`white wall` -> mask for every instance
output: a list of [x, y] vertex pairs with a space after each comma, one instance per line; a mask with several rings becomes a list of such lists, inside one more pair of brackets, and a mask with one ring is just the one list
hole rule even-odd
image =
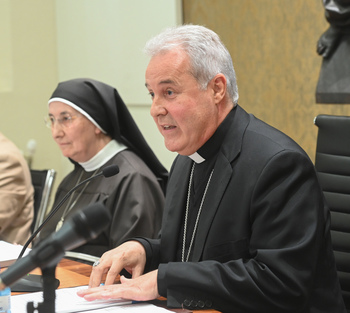
[[[87, 77], [99, 80], [116, 87], [148, 142], [165, 167], [169, 169], [175, 155], [167, 150], [164, 146], [162, 137], [159, 133], [149, 113], [151, 100], [144, 85], [144, 73], [149, 59], [142, 52], [143, 47], [147, 40], [167, 27], [182, 23], [182, 15], [181, 0], [56, 0], [57, 53], [58, 57], [58, 81], [81, 77]], [[68, 171], [71, 165], [66, 160], [62, 160], [63, 171]]]
[[15, 0], [0, 0], [0, 131], [10, 139], [26, 154], [28, 141], [32, 139], [36, 140], [36, 149], [33, 161], [33, 168], [39, 169], [54, 168], [59, 172], [60, 168], [60, 152], [51, 136], [50, 130], [45, 127], [43, 118], [47, 113], [47, 101], [50, 94], [57, 83], [56, 31], [54, 11], [54, 0], [33, 0], [29, 1]]
[[149, 114], [150, 102], [144, 83], [144, 72], [148, 61], [141, 51], [146, 41], [151, 37], [166, 27], [182, 23], [182, 15], [181, 0], [33, 0], [29, 1], [17, 0], [0, 0], [0, 45], [0, 131], [8, 137], [26, 154], [27, 144], [32, 139], [36, 141], [36, 149], [31, 168], [40, 169], [54, 168], [57, 172], [54, 190], [71, 166], [51, 137], [51, 131], [44, 126], [43, 118], [47, 113], [47, 101], [59, 81], [76, 77], [87, 76], [103, 81], [117, 88], [147, 140], [165, 167], [169, 169], [175, 155], [165, 149], [162, 138]]
[[1, 45], [0, 54], [0, 93], [12, 91], [13, 87], [13, 70], [12, 66], [13, 62], [12, 54], [11, 33], [11, 22], [10, 5], [9, 0], [4, 0], [0, 2], [0, 41]]

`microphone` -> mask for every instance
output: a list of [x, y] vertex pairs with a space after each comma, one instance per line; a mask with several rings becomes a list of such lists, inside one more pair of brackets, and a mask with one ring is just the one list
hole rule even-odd
[[102, 203], [95, 203], [78, 212], [65, 222], [60, 230], [41, 242], [26, 256], [18, 260], [0, 275], [0, 291], [11, 285], [38, 266], [42, 269], [48, 267], [56, 265], [64, 255], [65, 251], [76, 248], [90, 240], [95, 238], [108, 226], [111, 217], [107, 208]]
[[54, 209], [52, 209], [50, 213], [43, 222], [33, 233], [24, 245], [18, 257], [18, 259], [20, 259], [29, 245], [35, 238], [37, 235], [48, 221], [55, 215], [58, 210], [74, 191], [82, 185], [100, 176], [109, 177], [113, 176], [119, 173], [119, 168], [118, 166], [114, 164], [115, 165], [111, 165], [104, 168], [97, 174], [88, 178], [81, 182], [70, 190], [65, 196], [56, 206]]
[[[69, 197], [74, 191], [82, 185], [100, 176], [109, 177], [113, 176], [119, 173], [119, 167], [116, 165], [111, 165], [102, 169], [102, 171], [95, 175], [83, 181], [71, 189], [58, 204], [54, 207], [46, 218], [42, 223], [33, 233], [24, 245], [17, 259], [16, 263], [21, 259], [25, 251], [29, 245], [35, 238], [48, 221], [52, 218], [63, 204]], [[41, 275], [30, 274], [25, 277], [21, 279], [15, 284], [12, 286], [11, 290], [15, 292], [26, 292], [41, 291], [43, 287]], [[59, 282], [57, 279], [56, 284], [58, 288]]]

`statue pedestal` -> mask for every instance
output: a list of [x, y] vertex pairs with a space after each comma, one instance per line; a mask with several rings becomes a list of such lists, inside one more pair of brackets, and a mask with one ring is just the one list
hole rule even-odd
[[350, 35], [344, 35], [337, 48], [331, 56], [329, 59], [323, 59], [320, 75], [316, 91], [316, 103], [350, 104]]

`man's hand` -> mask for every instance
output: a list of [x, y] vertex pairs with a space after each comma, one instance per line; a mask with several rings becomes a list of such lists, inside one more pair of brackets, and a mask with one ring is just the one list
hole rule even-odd
[[156, 270], [143, 275], [132, 279], [128, 279], [121, 275], [120, 284], [107, 285], [94, 288], [89, 288], [78, 292], [78, 296], [82, 297], [88, 301], [92, 301], [98, 299], [115, 299], [120, 298], [139, 301], [146, 301], [155, 299], [159, 297], [157, 283], [157, 276], [158, 270]]
[[146, 262], [146, 255], [145, 251], [143, 247], [139, 242], [135, 241], [129, 241], [114, 249], [110, 250], [103, 254], [100, 260], [99, 265], [93, 267], [90, 277], [89, 287], [93, 288], [99, 286], [102, 281], [103, 275], [107, 273], [105, 285], [110, 285], [114, 283], [115, 279], [123, 269], [127, 270], [131, 275], [132, 273], [132, 278], [136, 278], [143, 274], [144, 269]]

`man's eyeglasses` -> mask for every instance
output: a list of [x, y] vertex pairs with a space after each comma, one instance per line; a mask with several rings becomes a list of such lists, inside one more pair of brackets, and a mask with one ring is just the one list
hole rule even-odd
[[56, 119], [55, 117], [51, 116], [47, 116], [44, 118], [45, 122], [45, 124], [48, 128], [52, 128], [56, 125], [60, 125], [61, 127], [68, 128], [72, 125], [73, 120], [77, 118], [79, 116], [77, 115], [71, 115], [68, 113], [64, 113], [66, 114], [62, 114], [61, 117]]

